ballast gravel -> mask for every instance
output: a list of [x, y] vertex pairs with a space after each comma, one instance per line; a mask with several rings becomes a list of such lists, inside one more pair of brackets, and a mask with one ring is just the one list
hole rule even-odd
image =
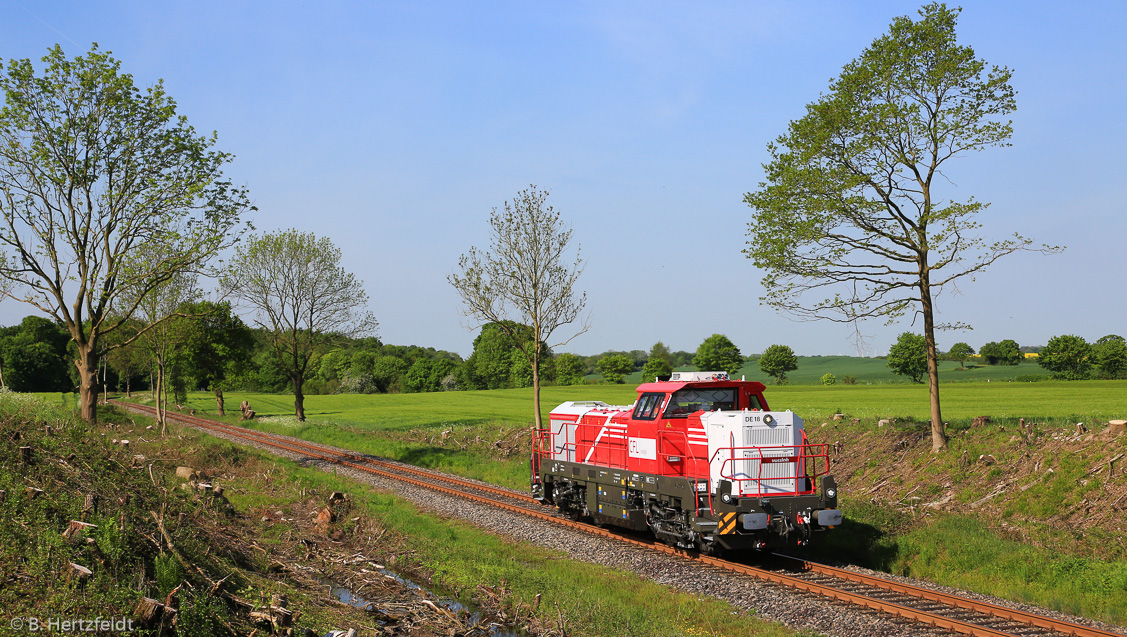
[[[451, 496], [272, 447], [208, 429], [210, 435], [253, 447], [368, 484], [377, 489], [393, 493], [441, 516], [457, 517], [500, 535], [561, 551], [570, 558], [632, 572], [655, 582], [693, 594], [717, 598], [758, 617], [785, 625], [794, 629], [841, 637], [904, 637], [951, 634], [946, 631], [844, 603], [832, 602], [824, 598], [664, 554], [649, 551], [620, 542], [459, 499]], [[1048, 610], [851, 566], [853, 570], [943, 591], [1127, 635], [1123, 628], [1064, 615]], [[356, 453], [347, 450], [280, 435], [280, 437], [338, 453]]]

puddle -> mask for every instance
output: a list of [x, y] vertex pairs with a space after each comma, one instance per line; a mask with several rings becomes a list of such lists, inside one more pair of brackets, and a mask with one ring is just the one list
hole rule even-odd
[[[482, 612], [475, 607], [462, 602], [448, 595], [437, 594], [387, 568], [379, 571], [418, 595], [422, 599], [432, 601], [435, 605], [456, 615], [468, 626], [474, 626], [484, 619]], [[330, 579], [322, 579], [321, 583], [330, 588], [330, 594], [341, 602], [363, 610], [381, 612], [378, 602], [370, 601], [357, 594], [350, 589]], [[495, 626], [484, 626], [466, 634], [493, 637], [530, 637], [530, 633], [505, 627]], [[379, 624], [384, 625], [388, 622], [380, 620]]]

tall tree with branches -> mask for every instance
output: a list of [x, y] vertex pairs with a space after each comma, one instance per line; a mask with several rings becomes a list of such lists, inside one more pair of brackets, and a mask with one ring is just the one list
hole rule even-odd
[[368, 298], [361, 281], [340, 266], [341, 252], [328, 238], [318, 239], [314, 234], [288, 230], [251, 238], [237, 250], [220, 285], [235, 299], [255, 310], [254, 322], [267, 331], [275, 358], [291, 380], [295, 397], [295, 415], [300, 421], [305, 421], [303, 383], [312, 370], [318, 369], [319, 355], [330, 334], [338, 334], [356, 338], [373, 335], [377, 327], [376, 318], [367, 310]]
[[[919, 21], [901, 16], [830, 84], [828, 93], [807, 106], [806, 116], [789, 124], [788, 131], [767, 147], [772, 159], [765, 167], [767, 180], [744, 198], [753, 211], [746, 254], [765, 273], [763, 302], [801, 318], [856, 322], [875, 316], [892, 321], [912, 309], [922, 315], [929, 376], [933, 451], [947, 445], [940, 407], [935, 335], [935, 323], [934, 297], [944, 286], [979, 273], [1003, 256], [1031, 247], [1031, 240], [1019, 235], [993, 243], [982, 238], [976, 216], [988, 205], [972, 199], [957, 202], [944, 187], [948, 161], [965, 154], [1008, 144], [1013, 129], [1007, 117], [1017, 106], [1009, 68], [986, 65], [970, 47], [957, 44], [955, 28], [960, 10], [933, 3], [921, 8]], [[806, 292], [825, 297], [811, 305], [799, 301]]]
[[[201, 272], [217, 254], [237, 241], [243, 230], [240, 214], [251, 208], [245, 191], [224, 180], [222, 169], [233, 156], [214, 150], [216, 136], [198, 136], [159, 83], [141, 92], [130, 75], [120, 73], [120, 62], [94, 45], [86, 56], [68, 59], [58, 45], [49, 51], [41, 76], [29, 60], [11, 60], [0, 76], [5, 103], [0, 115], [0, 247], [10, 257], [0, 264], [0, 276], [15, 284], [7, 296], [32, 304], [67, 328], [76, 346], [81, 396], [81, 416], [90, 423], [96, 420], [98, 359], [109, 349], [126, 345], [126, 339], [104, 346], [104, 337], [127, 324], [144, 296], [183, 272]], [[161, 247], [160, 260], [141, 259], [155, 246]]]
[[575, 332], [559, 343], [547, 343], [560, 327], [580, 321], [587, 295], [577, 290], [576, 283], [583, 269], [583, 261], [577, 246], [574, 258], [567, 256], [572, 230], [564, 224], [559, 213], [547, 202], [548, 192], [531, 185], [499, 210], [494, 208], [490, 216], [490, 249], [486, 252], [473, 247], [459, 259], [459, 270], [447, 278], [463, 299], [466, 315], [477, 322], [474, 328], [491, 323], [497, 325], [522, 353], [532, 370], [534, 423], [537, 430], [542, 428], [540, 405], [541, 362], [549, 350], [564, 345], [589, 328], [584, 319]]

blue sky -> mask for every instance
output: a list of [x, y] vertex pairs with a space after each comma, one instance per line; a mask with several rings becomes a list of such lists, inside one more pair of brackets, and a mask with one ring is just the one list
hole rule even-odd
[[[915, 14], [920, 5], [901, 2], [570, 2], [348, 2], [42, 2], [6, 0], [0, 21], [0, 58], [40, 58], [57, 42], [71, 56], [85, 53], [93, 42], [112, 52], [142, 87], [161, 79], [195, 128], [219, 133], [219, 147], [237, 156], [227, 175], [251, 190], [259, 230], [294, 228], [329, 237], [344, 251], [344, 266], [364, 280], [384, 341], [471, 353], [473, 337], [446, 277], [469, 246], [487, 244], [487, 214], [531, 183], [548, 190], [589, 261], [580, 283], [588, 292], [592, 329], [562, 349], [580, 353], [649, 348], [656, 340], [690, 352], [712, 333], [725, 333], [747, 354], [784, 342], [803, 355], [856, 353], [847, 325], [795, 322], [759, 304], [761, 275], [743, 254], [750, 211], [741, 199], [762, 180], [767, 147], [896, 16]], [[1123, 284], [1127, 218], [1120, 176], [1126, 159], [1127, 3], [964, 2], [958, 36], [986, 61], [1012, 68], [1018, 97], [1012, 146], [961, 158], [947, 171], [946, 196], [991, 202], [980, 219], [984, 236], [1002, 238], [1015, 232], [1068, 249], [1060, 255], [1016, 254], [938, 298], [939, 321], [971, 323], [973, 331], [940, 333], [939, 346], [1006, 339], [1034, 346], [1057, 334], [1076, 333], [1091, 341], [1110, 333], [1127, 335], [1127, 295]], [[884, 353], [900, 331], [922, 329], [907, 318], [895, 324], [863, 323], [871, 353]], [[0, 322], [11, 325], [33, 309], [7, 300], [0, 307]]]

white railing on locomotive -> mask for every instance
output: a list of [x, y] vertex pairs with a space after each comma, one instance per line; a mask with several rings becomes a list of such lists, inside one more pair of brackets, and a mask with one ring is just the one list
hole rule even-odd
[[[806, 447], [823, 447], [827, 445], [785, 445], [773, 447], [722, 447], [717, 449], [709, 460], [710, 467], [719, 461], [720, 465], [717, 471], [719, 478], [731, 481], [736, 487], [736, 493], [741, 496], [758, 495], [795, 495], [814, 492], [814, 478], [828, 472], [828, 457], [824, 453], [813, 456], [825, 458], [827, 471], [808, 475]], [[769, 474], [775, 473], [784, 475], [763, 475], [766, 466]], [[747, 488], [746, 482], [754, 484], [754, 490]]]
[[551, 447], [554, 460], [574, 462], [576, 458], [576, 452], [575, 447], [577, 422], [555, 419], [550, 419], [549, 425], [552, 436]]
[[568, 424], [568, 442], [554, 443], [553, 449], [558, 449], [557, 454], [564, 453], [569, 457], [557, 459], [617, 468], [627, 468], [627, 429], [625, 425], [610, 422], [611, 414], [606, 414], [606, 420], [600, 423], [586, 423], [579, 421]]

